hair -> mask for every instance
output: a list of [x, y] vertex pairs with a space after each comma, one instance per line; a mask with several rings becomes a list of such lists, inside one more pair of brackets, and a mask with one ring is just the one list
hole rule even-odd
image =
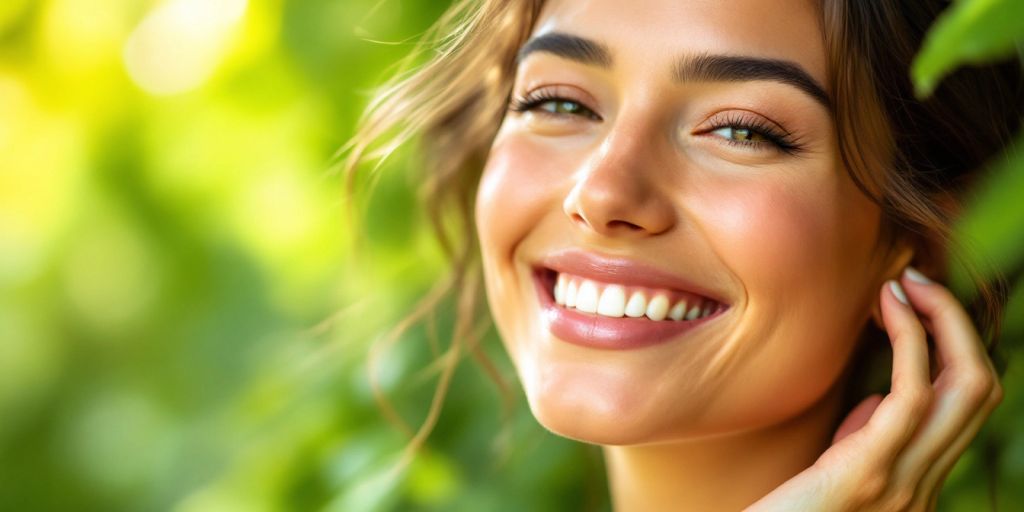
[[[904, 243], [914, 249], [914, 264], [939, 282], [949, 282], [948, 268], [959, 266], [972, 284], [967, 307], [992, 356], [1007, 295], [1006, 281], [995, 269], [983, 268], [964, 256], [967, 247], [953, 236], [953, 224], [970, 187], [984, 165], [1008, 145], [1020, 122], [1023, 100], [1020, 64], [1016, 60], [984, 68], [963, 68], [947, 77], [927, 100], [916, 99], [908, 70], [926, 32], [947, 2], [910, 0], [863, 1], [853, 0], [822, 0], [820, 7], [834, 125], [841, 157], [854, 183], [882, 209], [882, 248], [895, 251]], [[450, 277], [438, 284], [388, 338], [390, 344], [404, 329], [426, 317], [449, 294], [456, 294], [456, 326], [442, 364], [440, 382], [428, 417], [409, 445], [415, 450], [434, 423], [450, 376], [463, 353], [470, 352], [488, 371], [503, 391], [508, 388], [477, 345], [486, 315], [479, 306], [482, 295], [473, 210], [476, 188], [492, 141], [505, 114], [515, 72], [516, 53], [529, 36], [543, 4], [542, 0], [457, 0], [401, 65], [403, 70], [386, 83], [367, 107], [356, 136], [343, 149], [343, 167], [353, 195], [356, 175], [367, 161], [379, 162], [412, 139], [423, 159], [417, 170], [420, 192], [433, 231], [450, 262]], [[847, 402], [861, 398], [870, 387], [870, 367], [877, 364], [869, 347], [887, 346], [885, 334], [868, 323], [859, 353], [851, 360]], [[395, 420], [391, 407], [377, 391], [380, 405]]]

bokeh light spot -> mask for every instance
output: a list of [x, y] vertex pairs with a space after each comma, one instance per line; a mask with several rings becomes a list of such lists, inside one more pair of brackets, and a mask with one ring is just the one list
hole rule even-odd
[[147, 15], [131, 35], [126, 43], [123, 54], [124, 63], [130, 76], [141, 88], [155, 95], [167, 95], [185, 92], [196, 88], [208, 79], [224, 55], [234, 28], [242, 17], [247, 7], [247, 0], [171, 0], [159, 6]]
[[124, 333], [139, 322], [158, 296], [160, 273], [155, 256], [137, 231], [122, 223], [107, 222], [97, 227], [92, 227], [76, 241], [67, 255], [65, 266], [67, 296], [77, 315], [99, 333], [111, 335]]

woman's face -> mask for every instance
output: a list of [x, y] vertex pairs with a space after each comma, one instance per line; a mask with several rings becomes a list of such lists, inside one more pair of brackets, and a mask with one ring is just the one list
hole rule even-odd
[[633, 444], [689, 438], [766, 426], [793, 417], [823, 397], [845, 366], [888, 265], [880, 259], [878, 209], [853, 185], [840, 160], [827, 99], [826, 60], [815, 2], [645, 0], [636, 2], [555, 0], [547, 3], [520, 57], [510, 109], [494, 142], [478, 194], [476, 213], [490, 307], [536, 418], [549, 429], [564, 436], [602, 444]]

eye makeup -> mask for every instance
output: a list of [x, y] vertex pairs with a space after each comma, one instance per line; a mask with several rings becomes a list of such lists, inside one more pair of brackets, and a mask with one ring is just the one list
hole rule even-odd
[[600, 122], [602, 118], [582, 102], [569, 96], [558, 90], [550, 88], [539, 88], [522, 95], [511, 98], [509, 102], [509, 110], [516, 113], [535, 112], [547, 115], [560, 116], [577, 116]]
[[[799, 138], [779, 124], [755, 112], [742, 109], [734, 109], [720, 112], [712, 115], [695, 130], [691, 134], [713, 137], [730, 146], [747, 151], [772, 151], [795, 156], [803, 151], [804, 147]], [[582, 120], [599, 122], [605, 120], [587, 102], [577, 98], [582, 94], [574, 92], [572, 87], [560, 85], [538, 87], [523, 94], [511, 96], [508, 103], [508, 111], [516, 113], [531, 113], [561, 122]]]
[[697, 129], [696, 134], [701, 135], [713, 134], [731, 145], [758, 150], [762, 149], [775, 150], [791, 155], [799, 154], [803, 149], [802, 144], [793, 134], [777, 124], [751, 112], [739, 111], [728, 111], [711, 117], [703, 126]]

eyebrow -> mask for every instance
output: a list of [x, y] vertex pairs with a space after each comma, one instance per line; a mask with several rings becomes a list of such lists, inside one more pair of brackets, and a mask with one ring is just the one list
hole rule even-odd
[[703, 81], [733, 82], [759, 80], [775, 81], [796, 87], [809, 95], [831, 111], [831, 100], [821, 85], [797, 64], [788, 61], [765, 58], [742, 56], [701, 54], [679, 58], [673, 68], [673, 78], [676, 82]]
[[[799, 65], [789, 61], [757, 57], [713, 54], [684, 55], [675, 62], [672, 71], [672, 79], [678, 83], [691, 81], [718, 82], [773, 81], [796, 87], [831, 111], [831, 101], [823, 86]], [[523, 62], [529, 55], [539, 52], [547, 53], [583, 64], [609, 68], [613, 65], [612, 53], [605, 45], [593, 40], [561, 32], [550, 32], [530, 39], [517, 53], [517, 64]]]
[[523, 62], [528, 55], [538, 52], [548, 53], [584, 64], [607, 68], [612, 67], [612, 56], [607, 47], [602, 44], [592, 40], [560, 32], [551, 32], [530, 39], [519, 51], [517, 57], [517, 64]]

